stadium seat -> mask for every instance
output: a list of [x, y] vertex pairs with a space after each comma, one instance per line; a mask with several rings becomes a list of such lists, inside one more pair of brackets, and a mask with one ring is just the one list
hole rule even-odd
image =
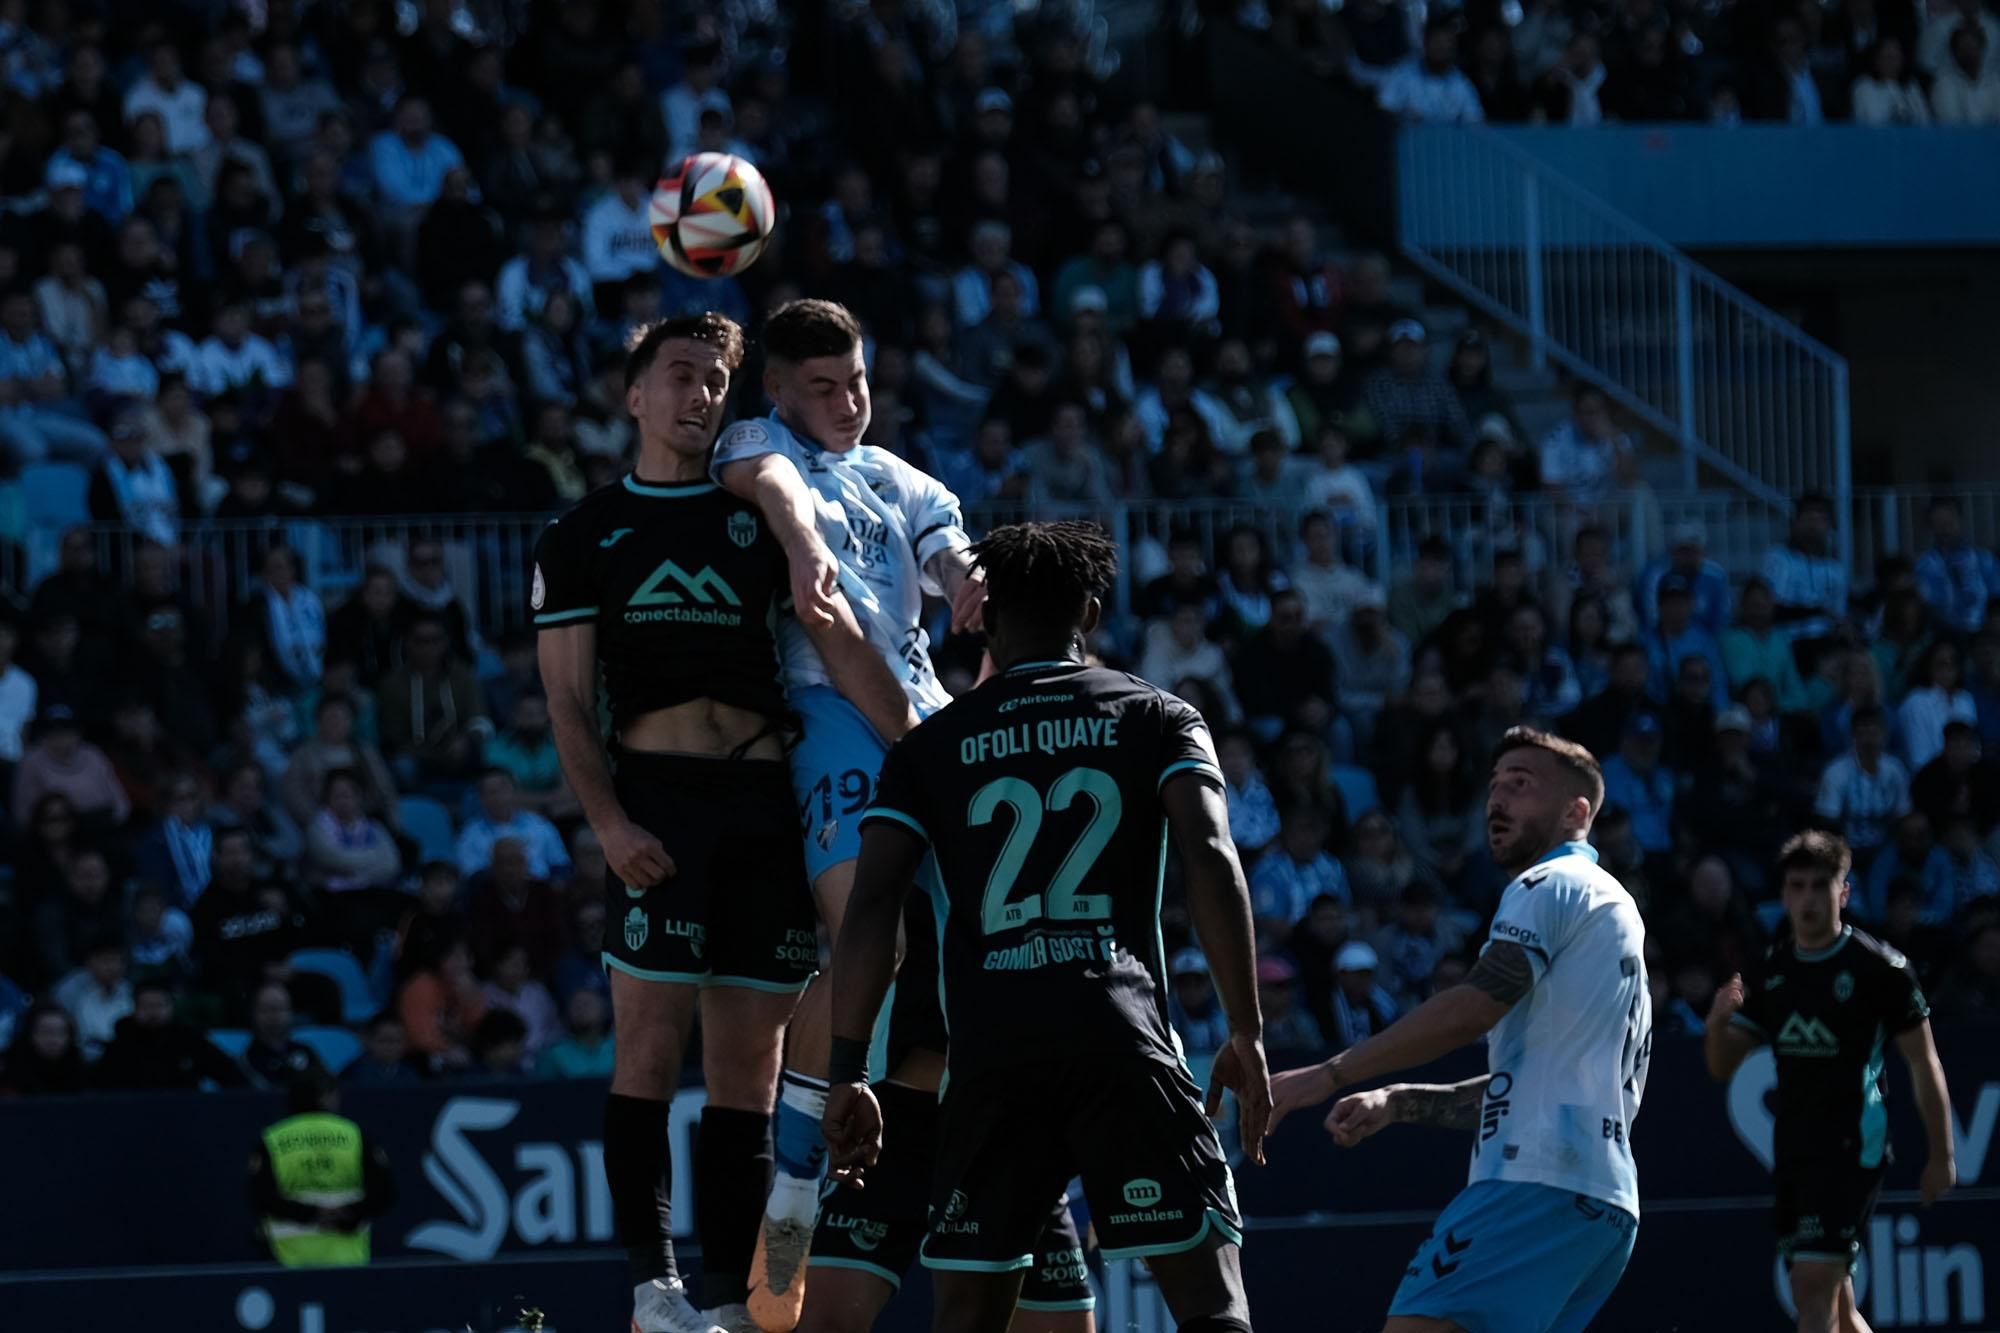
[[21, 469], [19, 479], [26, 508], [38, 526], [56, 529], [90, 521], [87, 499], [89, 476], [86, 470], [74, 463], [30, 463]]
[[251, 1033], [246, 1029], [235, 1029], [217, 1028], [209, 1031], [207, 1035], [209, 1041], [224, 1053], [233, 1059], [241, 1059], [251, 1041]]
[[340, 949], [311, 949], [296, 951], [288, 960], [292, 970], [317, 973], [328, 977], [338, 988], [340, 996], [340, 1020], [346, 1023], [357, 1024], [364, 1022], [376, 1012], [377, 1004], [366, 973], [352, 954]]
[[454, 856], [455, 834], [453, 821], [446, 807], [436, 799], [420, 796], [404, 796], [398, 800], [398, 812], [403, 832], [417, 842], [423, 862], [439, 860], [451, 861]]
[[328, 1070], [337, 1074], [356, 1058], [362, 1051], [361, 1039], [347, 1028], [331, 1027], [300, 1027], [293, 1032], [295, 1039], [312, 1050]]
[[1352, 820], [1382, 805], [1374, 775], [1367, 769], [1348, 764], [1333, 764], [1330, 771], [1331, 780], [1340, 793], [1348, 818]]

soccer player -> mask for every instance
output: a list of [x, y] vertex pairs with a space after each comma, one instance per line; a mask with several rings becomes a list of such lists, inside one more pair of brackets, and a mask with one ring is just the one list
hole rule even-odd
[[1238, 1092], [1243, 1151], [1259, 1162], [1269, 1106], [1247, 888], [1228, 832], [1224, 785], [1206, 726], [1190, 706], [1131, 676], [1083, 665], [1084, 637], [1096, 625], [1117, 552], [1095, 525], [1064, 523], [1003, 526], [974, 548], [989, 589], [984, 614], [995, 676], [898, 742], [887, 757], [865, 823], [853, 895], [833, 966], [834, 1031], [825, 1134], [837, 1169], [864, 1180], [883, 1154], [883, 1108], [866, 1081], [867, 1041], [895, 970], [896, 939], [907, 893], [927, 852], [935, 854], [942, 1001], [950, 1036], [924, 1265], [936, 1270], [934, 1327], [942, 1333], [999, 1333], [1008, 1327], [1050, 1203], [1079, 1170], [1106, 1258], [1146, 1257], [1181, 1330], [1246, 1333], [1250, 1326], [1239, 1261], [1240, 1227], [1228, 1165], [1169, 1027], [1158, 906], [1166, 834], [1171, 828], [1186, 860], [1189, 908], [1230, 1021], [1231, 1039], [1216, 1058], [1208, 1110], [1218, 1109], [1224, 1086]]
[[[885, 1146], [865, 1183], [837, 1180], [824, 1196], [808, 1266], [815, 1270], [806, 1293], [800, 1333], [867, 1333], [899, 1287], [928, 1229], [928, 1201], [937, 1152], [940, 1084], [946, 1061], [947, 1036], [938, 994], [938, 942], [935, 916], [928, 898], [912, 894], [906, 904], [902, 938], [907, 941], [890, 1004], [887, 1077], [872, 1086], [885, 1121]], [[1026, 1269], [1011, 1333], [1094, 1333], [1094, 1309], [1082, 1248], [1065, 1195], [1056, 1196]]]
[[[789, 702], [802, 721], [803, 735], [791, 755], [793, 785], [815, 901], [836, 945], [853, 879], [860, 817], [889, 743], [950, 700], [933, 672], [920, 619], [926, 593], [951, 599], [955, 628], [976, 623], [984, 585], [971, 577], [958, 501], [944, 485], [892, 454], [860, 442], [871, 416], [860, 326], [841, 305], [800, 299], [774, 310], [764, 326], [765, 391], [776, 406], [772, 416], [734, 423], [716, 443], [712, 475], [730, 492], [757, 505], [790, 559], [798, 618], [782, 627], [780, 639]], [[818, 1129], [826, 1097], [827, 993], [822, 983], [807, 991], [791, 1028], [775, 1140], [776, 1173], [753, 1258], [750, 1309], [761, 1328], [781, 1333], [798, 1323], [825, 1151]], [[870, 644], [900, 687], [876, 708], [833, 688], [814, 639], [836, 595], [844, 595]]]
[[1953, 1129], [1945, 1079], [1928, 1024], [1928, 1006], [1903, 955], [1841, 921], [1849, 892], [1850, 851], [1836, 835], [1815, 831], [1795, 836], [1782, 847], [1777, 867], [1790, 935], [1774, 944], [1748, 980], [1736, 975], [1718, 991], [1707, 1020], [1704, 1055], [1715, 1079], [1725, 1082], [1752, 1050], [1767, 1042], [1775, 1048], [1778, 1098], [1775, 1131], [1777, 1227], [1801, 1333], [1868, 1333], [1856, 1303], [1850, 1275], [1890, 1157], [1882, 1053], [1891, 1038], [1908, 1064], [1931, 1152], [1920, 1181], [1922, 1202], [1930, 1204], [1955, 1184]]
[[1439, 993], [1385, 1030], [1321, 1064], [1275, 1077], [1273, 1121], [1354, 1084], [1427, 1062], [1486, 1034], [1491, 1073], [1452, 1086], [1392, 1085], [1344, 1096], [1325, 1121], [1336, 1142], [1350, 1147], [1395, 1121], [1476, 1130], [1468, 1185], [1440, 1216], [1393, 1298], [1384, 1333], [1580, 1333], [1615, 1287], [1636, 1239], [1639, 1205], [1631, 1132], [1644, 1089], [1652, 1038], [1641, 914], [1619, 882], [1600, 868], [1586, 836], [1603, 800], [1603, 778], [1594, 757], [1577, 743], [1518, 726], [1505, 733], [1495, 752], [1488, 797], [1487, 838], [1494, 860], [1511, 875], [1480, 958], [1464, 982]]
[[[744, 339], [734, 322], [712, 312], [646, 326], [628, 349], [625, 399], [641, 437], [637, 469], [620, 483], [593, 492], [541, 534], [530, 596], [542, 675], [563, 770], [606, 854], [612, 919], [607, 956], [615, 1018], [615, 1067], [606, 1111], [605, 1158], [617, 1236], [629, 1255], [637, 1333], [715, 1333], [721, 1323], [747, 1327], [746, 1281], [764, 1190], [783, 1029], [817, 964], [816, 931], [797, 846], [782, 835], [794, 819], [782, 737], [787, 721], [772, 626], [789, 594], [786, 556], [757, 511], [709, 482], [705, 468]], [[692, 1309], [676, 1276], [668, 1223], [669, 1178], [668, 1117], [691, 1017], [700, 1004], [707, 1094], [696, 1164], [709, 1298], [727, 1309], [711, 1319]], [[831, 678], [861, 697], [904, 699], [838, 598], [810, 632]], [[612, 726], [609, 748], [597, 722], [600, 669]]]

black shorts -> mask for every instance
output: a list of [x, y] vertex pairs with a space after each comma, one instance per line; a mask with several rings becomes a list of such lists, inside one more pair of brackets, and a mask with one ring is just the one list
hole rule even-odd
[[1181, 1253], [1201, 1246], [1214, 1233], [1240, 1244], [1240, 1223], [1230, 1171], [1197, 1089], [1184, 1068], [1137, 1057], [1060, 1059], [949, 1082], [942, 1109], [938, 1166], [931, 1195], [931, 1226], [920, 1255], [928, 1268], [1001, 1272], [1034, 1267], [1034, 1241], [1053, 1195], [1079, 1173], [1104, 1258], [1137, 1258]]
[[818, 967], [817, 918], [806, 879], [787, 767], [781, 762], [615, 752], [614, 787], [629, 818], [659, 839], [677, 869], [673, 877], [647, 889], [632, 889], [608, 872], [606, 966], [646, 980], [791, 992], [803, 989]]
[[[928, 1202], [935, 1165], [941, 1112], [935, 1095], [887, 1082], [874, 1085], [884, 1113], [884, 1150], [876, 1165], [868, 1171], [865, 1190], [831, 1182], [823, 1200], [811, 1252], [810, 1266], [853, 1269], [873, 1274], [895, 1288], [916, 1258], [927, 1231]], [[1059, 1186], [1052, 1205], [1045, 1201], [1042, 1224], [1017, 1304], [1022, 1308], [1039, 1311], [1080, 1311], [1094, 1308], [1082, 1247], [1065, 1195]]]
[[1827, 1157], [1780, 1161], [1775, 1174], [1776, 1220], [1780, 1250], [1787, 1261], [1804, 1260], [1852, 1266], [1859, 1254], [1862, 1235], [1874, 1210], [1885, 1173], [1885, 1165], [1864, 1168], [1850, 1158]]

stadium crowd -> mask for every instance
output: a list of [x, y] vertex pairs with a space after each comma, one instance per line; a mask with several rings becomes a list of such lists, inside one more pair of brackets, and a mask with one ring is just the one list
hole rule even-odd
[[[1, 2], [0, 541], [16, 544], [65, 477], [99, 523], [63, 534], [57, 564], [0, 615], [0, 1087], [18, 1094], [283, 1082], [329, 1058], [352, 1080], [607, 1072], [604, 859], [563, 785], [527, 634], [473, 615], [444, 540], [397, 531], [396, 515], [546, 513], [630, 466], [620, 375], [626, 333], [657, 316], [713, 306], [744, 320], [801, 292], [844, 300], [868, 326], [875, 412], [870, 438], [948, 480], [970, 509], [1200, 505], [1222, 496], [1279, 519], [1206, 537], [1190, 522], [1126, 552], [1141, 577], [1098, 650], [1196, 703], [1214, 723], [1257, 916], [1268, 1043], [1288, 1052], [1349, 1044], [1458, 973], [1501, 886], [1481, 832], [1484, 754], [1517, 721], [1549, 721], [1607, 759], [1600, 853], [1646, 908], [1662, 1027], [1692, 1033], [1715, 985], [1757, 954], [1774, 923], [1768, 867], [1779, 837], [1809, 818], [1840, 828], [1861, 854], [1854, 912], [1914, 958], [1943, 1015], [2000, 1017], [2000, 770], [1980, 756], [2000, 739], [2000, 571], [1941, 504], [1928, 548], [1850, 596], [1824, 501], [1800, 500], [1790, 537], [1740, 586], [1707, 557], [1698, 528], [1622, 548], [1598, 519], [1644, 495], [1636, 447], [1594, 389], [1546, 439], [1524, 439], [1476, 329], [1436, 346], [1376, 255], [1337, 264], [1305, 216], [1266, 234], [1229, 209], [1223, 160], [1179, 144], [1150, 103], [1121, 100], [1090, 51], [1087, 10], [884, 4], [823, 14], [727, 5], [669, 27], [654, 3], [180, 4], [170, 25], [152, 5]], [[788, 213], [771, 251], [740, 280], [690, 281], [660, 264], [644, 210], [660, 166], [698, 148], [740, 153], [763, 168]], [[282, 519], [387, 515], [356, 586], [326, 598], [280, 539]], [[1372, 578], [1379, 496], [1440, 497], [1479, 515], [1471, 544], [1426, 539], [1386, 587]], [[1184, 919], [1169, 910], [1173, 1020], [1195, 1054], [1225, 1031]], [[270, 531], [228, 605], [196, 604], [189, 576], [218, 520]], [[1523, 524], [1518, 497], [1560, 505], [1559, 549]], [[978, 647], [954, 640], [939, 657], [950, 683], [970, 685]], [[755, 358], [737, 378], [738, 411], [762, 411]]]
[[1385, 111], [1431, 122], [1495, 121], [1590, 126], [1607, 122], [1824, 123], [1850, 120], [1863, 125], [2000, 125], [2000, 20], [1983, 0], [1800, 0], [1720, 5], [1640, 0], [1488, 0], [1443, 7], [1399, 0], [1361, 0], [1341, 6], [1314, 0], [1241, 0], [1218, 13], [1303, 53], [1317, 71], [1372, 91]]

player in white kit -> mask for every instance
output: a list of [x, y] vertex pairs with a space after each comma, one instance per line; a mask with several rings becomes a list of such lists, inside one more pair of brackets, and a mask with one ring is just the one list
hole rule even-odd
[[1335, 1104], [1325, 1126], [1344, 1147], [1398, 1122], [1476, 1130], [1468, 1185], [1444, 1211], [1415, 1257], [1391, 1305], [1384, 1333], [1580, 1333], [1617, 1285], [1636, 1238], [1640, 1205], [1630, 1136], [1644, 1088], [1651, 1043], [1651, 1008], [1644, 963], [1644, 925], [1633, 899], [1598, 862], [1586, 838], [1604, 797], [1601, 772], [1587, 749], [1545, 733], [1517, 726], [1496, 747], [1488, 804], [1488, 848], [1510, 876], [1481, 956], [1463, 983], [1441, 992], [1390, 1027], [1319, 1065], [1274, 1076], [1274, 1120], [1346, 1087], [1425, 1063], [1488, 1033], [1490, 1074], [1452, 1086], [1392, 1085], [1350, 1095]]
[[[926, 594], [951, 601], [954, 628], [978, 624], [985, 584], [973, 578], [958, 500], [945, 485], [885, 450], [860, 443], [871, 416], [860, 327], [845, 308], [823, 300], [800, 300], [774, 310], [761, 333], [768, 364], [764, 388], [776, 406], [771, 416], [734, 423], [718, 438], [710, 470], [722, 487], [758, 505], [789, 557], [799, 620], [843, 613], [842, 601], [886, 666], [879, 687], [850, 700], [833, 687], [802, 623], [780, 623], [779, 644], [788, 701], [802, 723], [802, 737], [789, 757], [809, 876], [822, 919], [836, 939], [854, 877], [861, 819], [889, 744], [951, 700], [930, 666], [928, 634], [919, 625]], [[819, 1121], [825, 1108], [830, 998], [822, 979], [807, 990], [791, 1025], [774, 1139], [775, 1173], [752, 1265], [749, 1310], [763, 1330], [789, 1330], [798, 1323], [825, 1159]]]

